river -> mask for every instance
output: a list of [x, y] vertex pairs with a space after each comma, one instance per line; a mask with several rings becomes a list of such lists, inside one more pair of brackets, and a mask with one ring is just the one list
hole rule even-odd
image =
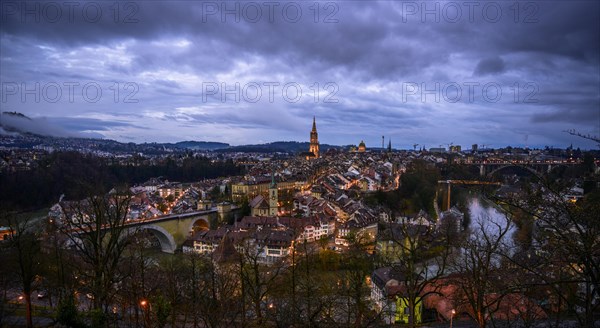
[[498, 207], [492, 202], [480, 196], [473, 196], [468, 201], [468, 208], [471, 219], [470, 228], [474, 238], [482, 237], [484, 233], [490, 236], [497, 236], [502, 231], [508, 228], [508, 232], [504, 236], [503, 240], [508, 246], [512, 245], [513, 241], [512, 237], [516, 230], [516, 227]]

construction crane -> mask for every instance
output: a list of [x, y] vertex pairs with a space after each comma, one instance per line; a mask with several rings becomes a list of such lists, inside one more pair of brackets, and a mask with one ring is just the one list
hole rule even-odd
[[451, 209], [450, 208], [451, 186], [452, 184], [459, 185], [494, 185], [501, 186], [501, 183], [497, 182], [484, 181], [470, 180], [438, 180], [438, 184], [447, 184], [447, 210]]

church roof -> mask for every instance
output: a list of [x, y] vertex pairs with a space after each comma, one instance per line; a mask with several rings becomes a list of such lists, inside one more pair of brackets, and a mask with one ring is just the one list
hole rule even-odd
[[261, 195], [259, 195], [255, 197], [249, 202], [249, 206], [252, 208], [269, 208], [269, 205], [265, 198]]

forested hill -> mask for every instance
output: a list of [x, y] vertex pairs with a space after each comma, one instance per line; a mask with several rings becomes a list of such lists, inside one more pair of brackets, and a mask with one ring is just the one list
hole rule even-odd
[[61, 194], [65, 194], [69, 199], [79, 199], [87, 196], [91, 188], [96, 192], [100, 193], [107, 192], [116, 185], [122, 184], [129, 185], [146, 181], [151, 178], [161, 176], [172, 181], [189, 182], [201, 180], [205, 178], [214, 178], [240, 174], [240, 169], [231, 161], [217, 161], [213, 163], [209, 159], [201, 157], [193, 157], [177, 160], [169, 158], [153, 164], [125, 165], [110, 163], [109, 159], [73, 152], [55, 152], [40, 161], [39, 166], [29, 171], [19, 171], [8, 174], [0, 174], [0, 206], [5, 210], [33, 210], [51, 205], [57, 201]]

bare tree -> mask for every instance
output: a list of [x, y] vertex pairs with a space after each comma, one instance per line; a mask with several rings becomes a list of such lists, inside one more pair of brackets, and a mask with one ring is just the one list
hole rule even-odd
[[89, 289], [93, 297], [93, 308], [107, 314], [109, 305], [115, 292], [115, 285], [122, 278], [119, 274], [120, 266], [124, 257], [124, 251], [130, 241], [127, 237], [129, 231], [126, 222], [131, 196], [127, 191], [118, 191], [107, 195], [91, 196], [80, 202], [65, 203], [61, 204], [64, 215], [62, 222], [58, 226], [60, 231], [65, 235], [76, 252], [76, 257], [82, 262], [82, 269], [80, 273], [81, 279]]
[[[9, 288], [13, 283], [11, 275], [12, 271], [9, 265], [2, 265], [0, 268], [0, 286], [1, 290], [0, 301], [0, 326], [2, 326], [4, 318], [7, 315], [8, 293]], [[9, 263], [10, 253], [8, 247], [0, 247], [0, 263]], [[2, 245], [2, 241], [0, 241], [0, 245]]]
[[274, 263], [270, 265], [264, 264], [260, 254], [262, 250], [254, 242], [246, 241], [241, 249], [240, 272], [244, 296], [243, 303], [246, 297], [248, 299], [254, 316], [254, 323], [259, 326], [264, 324], [265, 320], [265, 312], [269, 302], [269, 295], [284, 268], [284, 262]]
[[209, 257], [198, 257], [190, 254], [191, 258], [195, 258], [194, 263], [190, 261], [190, 265], [191, 273], [196, 277], [192, 279], [192, 288], [188, 289], [189, 294], [188, 298], [192, 298], [195, 311], [194, 315], [199, 317], [203, 326], [214, 328], [227, 327], [235, 326], [239, 324], [242, 314], [241, 282], [240, 280], [238, 263], [235, 261], [219, 261], [218, 263]]
[[429, 295], [438, 294], [442, 284], [435, 283], [445, 275], [447, 262], [452, 250], [450, 241], [452, 236], [457, 237], [455, 226], [444, 226], [445, 229], [436, 230], [431, 227], [423, 225], [399, 224], [382, 225], [383, 230], [380, 237], [388, 251], [388, 258], [382, 258], [384, 266], [390, 266], [394, 275], [403, 286], [409, 311], [408, 326], [415, 327], [418, 323], [414, 320], [417, 316], [416, 309]]
[[144, 319], [143, 309], [140, 303], [146, 300], [160, 282], [157, 282], [156, 262], [146, 254], [147, 250], [147, 241], [144, 235], [138, 233], [129, 236], [129, 244], [124, 252], [123, 259], [120, 264], [119, 273], [123, 278], [120, 283], [120, 287], [115, 296], [118, 298], [117, 303], [120, 303], [123, 314], [129, 316], [127, 319], [136, 326], [140, 326]]
[[[600, 191], [596, 190], [586, 195], [583, 199], [575, 200], [566, 196], [569, 189], [568, 183], [560, 184], [542, 179], [535, 182], [518, 195], [497, 200], [512, 212], [523, 212], [532, 218], [535, 223], [531, 244], [523, 252], [531, 255], [527, 257], [509, 258], [512, 264], [528, 274], [536, 278], [536, 284], [552, 290], [554, 295], [575, 315], [581, 326], [590, 327], [594, 325], [594, 313], [600, 306], [600, 229]], [[561, 309], [559, 305], [556, 310], [560, 313]]]
[[318, 259], [317, 249], [305, 241], [296, 243], [294, 251], [299, 251], [293, 256], [297, 256], [299, 260], [294, 267], [289, 270], [293, 270], [294, 285], [295, 289], [293, 292], [295, 308], [292, 309], [296, 316], [297, 323], [303, 322], [305, 326], [310, 327], [317, 326], [327, 301], [322, 298], [322, 288], [325, 288], [324, 284], [330, 283], [330, 279], [323, 279], [326, 277], [317, 268], [315, 263]]
[[349, 249], [344, 255], [342, 264], [336, 273], [337, 283], [337, 288], [336, 301], [339, 307], [336, 312], [334, 319], [337, 323], [347, 326], [362, 327], [374, 325], [378, 321], [379, 316], [373, 314], [367, 283], [367, 278], [373, 270], [373, 262], [366, 250], [373, 245], [372, 240], [363, 234], [350, 233], [347, 237], [349, 244]]
[[12, 215], [7, 215], [4, 219], [9, 228], [9, 234], [7, 242], [8, 252], [8, 260], [6, 264], [14, 274], [22, 289], [26, 312], [26, 323], [27, 327], [33, 327], [31, 296], [39, 280], [38, 274], [42, 271], [41, 258], [41, 251], [38, 228], [34, 225], [33, 220], [27, 219], [20, 220]]
[[452, 269], [457, 274], [450, 282], [459, 288], [455, 296], [455, 303], [463, 310], [470, 313], [481, 328], [485, 328], [488, 322], [499, 308], [503, 297], [508, 293], [504, 279], [510, 276], [503, 272], [502, 260], [504, 255], [508, 253], [510, 247], [508, 235], [512, 228], [512, 224], [509, 218], [504, 217], [503, 222], [496, 222], [489, 218], [480, 218], [472, 235], [465, 239], [461, 246], [460, 253], [454, 259], [451, 265]]

